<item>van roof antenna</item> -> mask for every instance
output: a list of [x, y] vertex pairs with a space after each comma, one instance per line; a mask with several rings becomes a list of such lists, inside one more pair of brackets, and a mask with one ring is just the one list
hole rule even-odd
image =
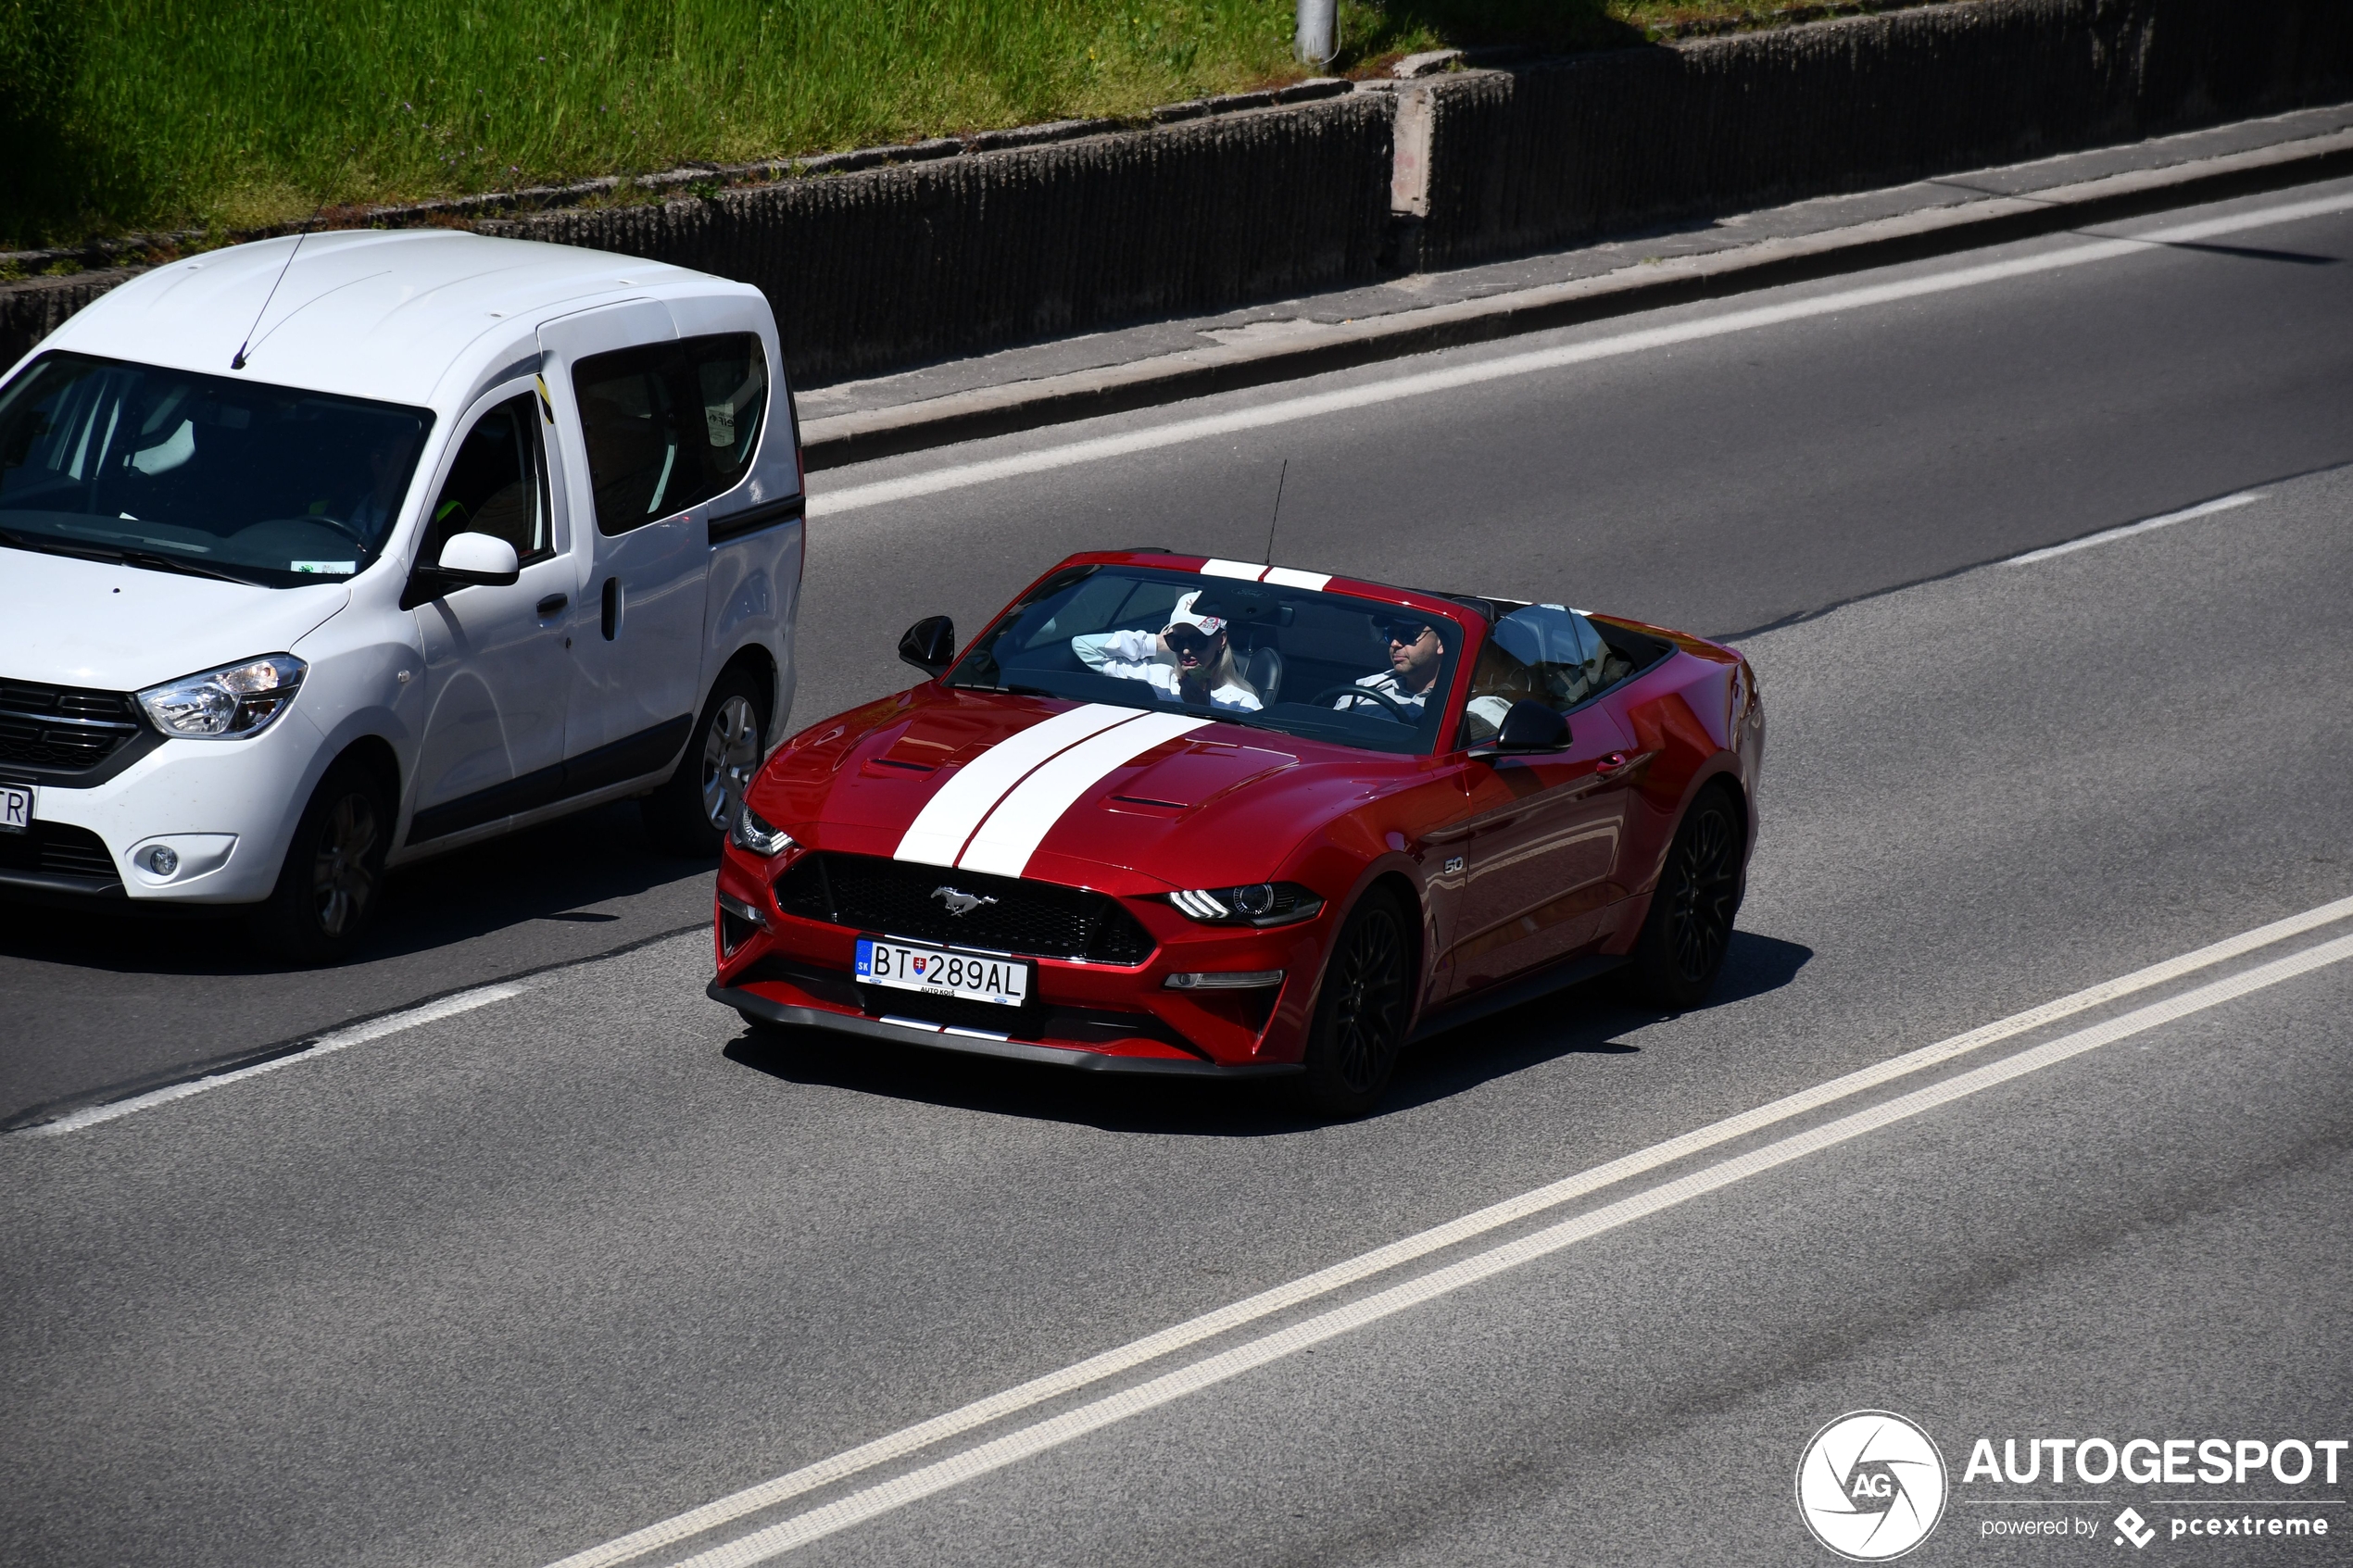
[[258, 329], [277, 289], [283, 282], [301, 246], [317, 220], [315, 213], [314, 218], [296, 237], [280, 271], [239, 348], [233, 357], [230, 367], [233, 370], [242, 370], [245, 366], [254, 331]]
[[1276, 533], [1276, 528], [1279, 519], [1280, 503], [1287, 476], [1288, 459], [1284, 458], [1278, 476], [1277, 492], [1270, 522], [1268, 537], [1264, 565], [1271, 567]]

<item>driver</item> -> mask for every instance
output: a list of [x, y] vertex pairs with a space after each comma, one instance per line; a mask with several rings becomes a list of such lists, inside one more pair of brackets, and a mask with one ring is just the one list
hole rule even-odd
[[1389, 668], [1359, 679], [1357, 685], [1390, 699], [1387, 703], [1343, 694], [1333, 702], [1333, 708], [1362, 713], [1376, 713], [1393, 719], [1408, 716], [1417, 721], [1434, 689], [1452, 639], [1460, 634], [1451, 621], [1428, 620], [1404, 611], [1374, 628], [1376, 637], [1386, 641]]
[[1129, 630], [1081, 634], [1071, 639], [1074, 652], [1089, 670], [1112, 677], [1143, 681], [1189, 705], [1203, 705], [1240, 711], [1257, 711], [1262, 706], [1260, 696], [1237, 669], [1223, 617], [1195, 610], [1201, 590], [1179, 598], [1168, 624], [1156, 633]]

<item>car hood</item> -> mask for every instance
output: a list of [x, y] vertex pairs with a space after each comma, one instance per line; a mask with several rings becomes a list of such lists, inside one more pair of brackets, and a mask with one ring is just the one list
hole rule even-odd
[[1009, 696], [921, 689], [830, 719], [796, 738], [773, 758], [749, 797], [754, 811], [811, 847], [1131, 892], [1251, 883], [1278, 875], [1284, 856], [1318, 825], [1417, 770], [1423, 759], [1367, 752], [1180, 714]]
[[9, 632], [0, 643], [0, 674], [21, 680], [128, 692], [263, 653], [284, 651], [346, 605], [350, 594], [342, 583], [277, 589], [9, 548], [0, 551], [0, 621]]

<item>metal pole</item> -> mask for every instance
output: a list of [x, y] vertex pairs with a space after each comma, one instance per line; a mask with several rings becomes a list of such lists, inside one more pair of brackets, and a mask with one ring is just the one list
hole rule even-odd
[[1295, 52], [1300, 63], [1319, 69], [1327, 65], [1339, 53], [1338, 0], [1296, 0]]

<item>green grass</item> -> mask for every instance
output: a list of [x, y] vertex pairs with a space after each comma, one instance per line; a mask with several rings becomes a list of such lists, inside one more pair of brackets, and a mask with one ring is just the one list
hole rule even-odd
[[[477, 192], [593, 175], [802, 154], [1070, 117], [1133, 114], [1158, 104], [1303, 76], [1289, 56], [1292, 0], [0, 0], [0, 249], [66, 244], [105, 234], [186, 225], [228, 229], [304, 219], [318, 207]], [[1416, 48], [1509, 42], [1586, 48], [1638, 40], [1640, 21], [1743, 10], [1728, 0], [1347, 0], [1340, 70], [1364, 70]]]

